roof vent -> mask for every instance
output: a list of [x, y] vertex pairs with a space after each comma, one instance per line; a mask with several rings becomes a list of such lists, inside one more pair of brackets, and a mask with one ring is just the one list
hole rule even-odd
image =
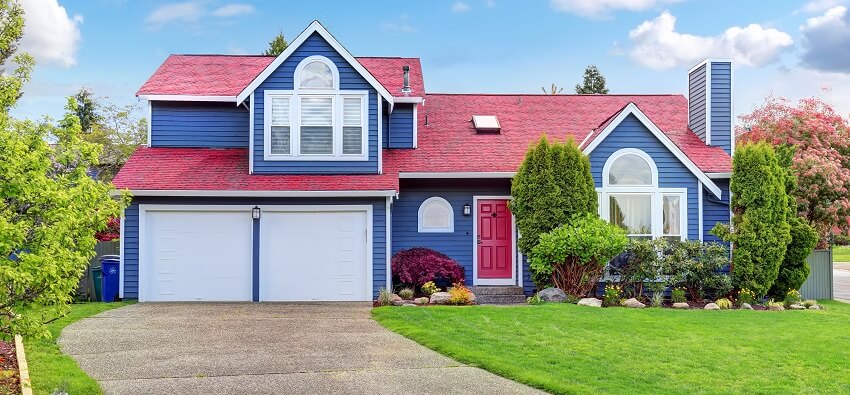
[[501, 127], [499, 122], [496, 116], [492, 115], [473, 115], [472, 120], [474, 127], [477, 133], [500, 133]]
[[406, 66], [403, 66], [403, 85], [402, 90], [401, 88], [402, 93], [410, 93], [411, 91], [409, 73], [410, 75], [410, 68], [408, 65], [404, 65]]

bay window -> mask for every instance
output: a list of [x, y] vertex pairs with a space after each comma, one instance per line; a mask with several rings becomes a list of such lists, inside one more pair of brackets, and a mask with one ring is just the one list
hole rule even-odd
[[292, 90], [264, 90], [264, 122], [264, 160], [367, 160], [368, 113], [367, 109], [368, 91], [339, 90], [339, 73], [331, 61], [321, 56], [311, 56], [302, 60], [295, 70]]

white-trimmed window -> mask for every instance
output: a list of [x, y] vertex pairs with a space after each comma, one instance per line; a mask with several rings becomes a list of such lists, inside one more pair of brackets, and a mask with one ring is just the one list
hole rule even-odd
[[301, 61], [294, 71], [294, 90], [265, 90], [264, 95], [264, 160], [368, 160], [368, 91], [339, 90], [339, 72], [331, 60], [321, 56], [310, 56]]
[[447, 233], [454, 232], [454, 214], [451, 204], [446, 200], [440, 197], [432, 197], [425, 200], [420, 206], [418, 212], [418, 231], [421, 233], [436, 233], [445, 232]]
[[673, 240], [683, 240], [687, 238], [687, 188], [659, 188], [657, 166], [649, 155], [638, 149], [627, 148], [618, 151], [611, 155], [603, 167], [602, 181], [603, 187], [597, 190], [599, 197], [599, 213], [602, 218], [624, 229], [630, 238], [667, 238]]

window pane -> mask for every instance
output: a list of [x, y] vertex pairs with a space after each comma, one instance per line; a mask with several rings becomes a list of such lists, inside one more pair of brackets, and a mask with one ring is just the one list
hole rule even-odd
[[332, 71], [328, 65], [319, 61], [315, 61], [308, 64], [302, 69], [301, 73], [300, 88], [325, 89], [333, 89], [333, 75]]
[[630, 194], [628, 195], [623, 194], [619, 195], [609, 195], [609, 213], [610, 223], [619, 226], [624, 229], [631, 235], [651, 235], [652, 231], [651, 212], [651, 195], [647, 194]]
[[652, 185], [652, 173], [650, 165], [644, 159], [637, 155], [631, 154], [627, 154], [621, 156], [615, 160], [610, 169], [609, 174], [609, 185], [628, 185], [632, 186], [643, 185]]
[[344, 125], [349, 126], [362, 126], [362, 114], [361, 98], [343, 98], [343, 113]]
[[362, 127], [345, 126], [343, 129], [343, 154], [352, 155], [362, 154]]
[[271, 154], [283, 154], [287, 155], [290, 154], [290, 126], [271, 126]]
[[333, 100], [329, 97], [305, 97], [301, 99], [301, 125], [318, 126], [331, 126], [333, 119]]
[[663, 235], [670, 235], [681, 236], [681, 213], [680, 196], [674, 195], [663, 196]]
[[440, 202], [431, 202], [424, 208], [422, 216], [423, 228], [447, 228], [450, 226], [449, 221], [449, 208]]
[[271, 100], [271, 125], [284, 125], [289, 126], [290, 122], [290, 105], [289, 98], [285, 97], [272, 97]]
[[329, 155], [333, 153], [333, 128], [330, 126], [302, 126], [300, 136], [300, 154], [324, 154]]

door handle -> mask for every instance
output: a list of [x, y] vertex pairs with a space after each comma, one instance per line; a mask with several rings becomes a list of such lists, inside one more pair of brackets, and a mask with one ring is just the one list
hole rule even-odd
[[477, 235], [477, 243], [478, 245], [482, 244], [481, 237], [480, 235], [481, 234]]

